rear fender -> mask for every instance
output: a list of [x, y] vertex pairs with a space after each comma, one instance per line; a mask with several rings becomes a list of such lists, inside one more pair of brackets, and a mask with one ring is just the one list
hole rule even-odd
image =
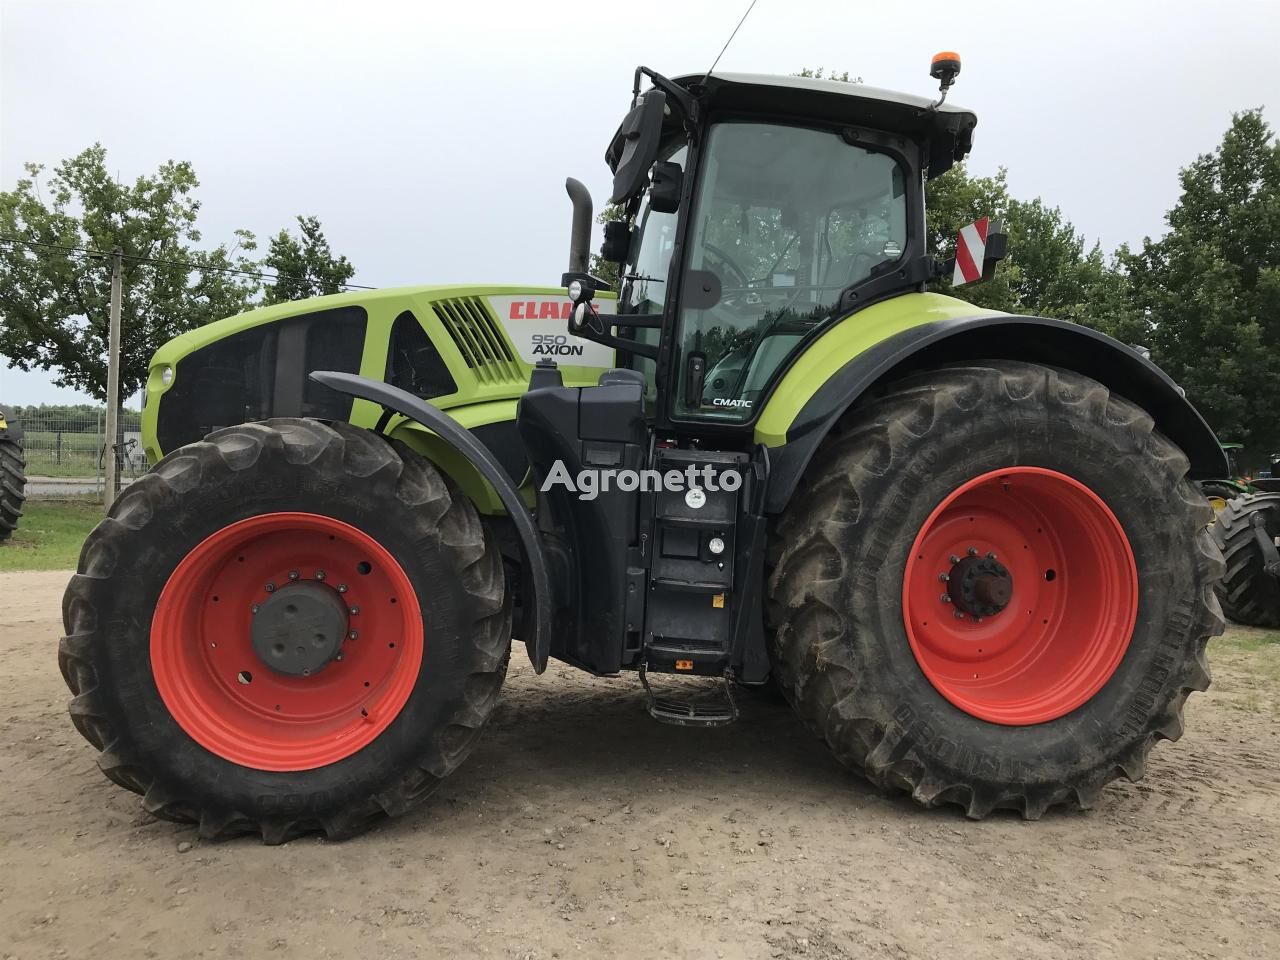
[[1073, 370], [1098, 381], [1117, 394], [1144, 408], [1153, 418], [1158, 430], [1181, 448], [1190, 461], [1190, 475], [1194, 480], [1225, 476], [1229, 465], [1214, 433], [1171, 378], [1142, 354], [1110, 337], [1081, 325], [1053, 319], [981, 313], [975, 316], [947, 318], [921, 323], [899, 331], [846, 360], [809, 395], [786, 426], [784, 442], [770, 451], [772, 466], [766, 509], [774, 514], [785, 508], [808, 463], [835, 422], [875, 385], [897, 379], [915, 371], [959, 362], [992, 359], [1019, 360]]
[[526, 606], [525, 621], [531, 628], [531, 634], [524, 638], [535, 672], [542, 673], [548, 663], [552, 596], [549, 574], [540, 534], [516, 486], [498, 459], [476, 436], [445, 413], [406, 391], [379, 381], [348, 373], [319, 371], [309, 374], [312, 380], [345, 395], [377, 404], [385, 412], [379, 426], [385, 428], [393, 415], [398, 414], [424, 427], [470, 466], [492, 488], [512, 522], [520, 543], [531, 596], [522, 599]]

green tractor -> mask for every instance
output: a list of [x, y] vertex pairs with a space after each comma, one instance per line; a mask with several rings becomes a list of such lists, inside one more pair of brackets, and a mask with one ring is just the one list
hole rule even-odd
[[11, 408], [0, 406], [0, 542], [9, 539], [13, 534], [22, 515], [22, 507], [25, 501], [25, 474], [24, 433]]
[[422, 287], [327, 297], [262, 309], [187, 333], [157, 351], [148, 379], [143, 431], [153, 470], [126, 489], [87, 541], [65, 598], [61, 661], [76, 726], [100, 752], [100, 768], [160, 817], [197, 823], [204, 838], [251, 832], [272, 843], [312, 830], [340, 839], [421, 802], [472, 750], [498, 699], [515, 637], [540, 675], [552, 658], [602, 677], [639, 676], [652, 718], [688, 729], [732, 722], [738, 687], [774, 683], [842, 763], [926, 806], [956, 804], [974, 819], [1004, 807], [1032, 820], [1054, 805], [1089, 808], [1115, 776], [1140, 777], [1154, 741], [1180, 737], [1185, 698], [1210, 683], [1204, 644], [1223, 624], [1212, 587], [1223, 571], [1196, 479], [1225, 475], [1217, 438], [1166, 375], [1134, 350], [1077, 324], [986, 311], [925, 289], [941, 273], [978, 274], [1001, 254], [995, 230], [942, 265], [926, 252], [924, 185], [969, 153], [976, 116], [944, 100], [960, 63], [943, 55], [931, 72], [943, 85], [938, 100], [819, 79], [733, 74], [676, 77], [638, 68], [630, 107], [605, 153], [623, 218], [606, 229], [603, 258], [621, 265], [616, 293], [588, 274], [591, 198], [575, 180], [568, 270], [558, 288]]
[[1217, 514], [1212, 530], [1215, 541], [1223, 553], [1227, 564], [1225, 576], [1216, 589], [1226, 617], [1238, 623], [1262, 627], [1280, 627], [1280, 453], [1269, 456], [1269, 469], [1246, 481], [1245, 489], [1229, 497], [1219, 506], [1211, 494], [1209, 498]]
[[1256, 491], [1249, 478], [1244, 475], [1239, 466], [1238, 455], [1244, 448], [1244, 444], [1232, 442], [1222, 442], [1222, 447], [1228, 467], [1227, 473], [1222, 477], [1201, 480], [1199, 485], [1217, 514], [1220, 513], [1230, 500]]

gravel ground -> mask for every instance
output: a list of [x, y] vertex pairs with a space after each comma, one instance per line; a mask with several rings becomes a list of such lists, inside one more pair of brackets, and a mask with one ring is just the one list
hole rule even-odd
[[537, 679], [526, 665], [515, 667], [494, 722], [471, 759], [418, 812], [344, 844], [305, 839], [271, 849], [245, 840], [203, 845], [192, 828], [151, 820], [136, 797], [107, 782], [65, 714], [67, 693], [56, 666], [60, 598], [68, 573], [2, 573], [0, 811], [0, 958], [357, 957], [773, 957], [1274, 958], [1280, 953], [1280, 682], [1272, 643], [1218, 646], [1213, 690], [1191, 700], [1185, 739], [1156, 748], [1144, 782], [1111, 786], [1100, 809], [1086, 814], [1052, 813], [1036, 824], [1001, 815], [980, 823], [882, 796], [837, 766], [782, 706], [750, 700], [738, 725], [693, 732], [649, 721], [634, 676], [599, 681], [560, 667]]

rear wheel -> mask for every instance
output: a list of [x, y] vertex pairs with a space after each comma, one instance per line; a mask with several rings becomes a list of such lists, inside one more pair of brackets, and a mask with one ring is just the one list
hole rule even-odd
[[0, 431], [0, 541], [8, 539], [13, 533], [22, 514], [22, 508], [25, 501], [25, 461], [22, 428], [13, 417], [12, 409], [0, 407], [0, 422], [5, 426]]
[[1218, 589], [1218, 595], [1227, 618], [1242, 624], [1266, 627], [1280, 627], [1280, 579], [1266, 572], [1263, 553], [1256, 534], [1255, 518], [1261, 519], [1266, 535], [1273, 540], [1280, 535], [1280, 493], [1265, 493], [1231, 500], [1219, 514], [1211, 530], [1214, 539], [1226, 557], [1226, 574]]
[[775, 670], [791, 703], [840, 758], [882, 787], [905, 790], [924, 805], [956, 803], [974, 818], [1005, 807], [1034, 819], [1055, 803], [1088, 808], [1114, 776], [1140, 777], [1154, 740], [1181, 736], [1184, 699], [1209, 684], [1204, 642], [1223, 626], [1212, 588], [1222, 562], [1204, 526], [1212, 515], [1180, 452], [1157, 433], [1148, 414], [1083, 376], [1030, 364], [995, 361], [921, 373], [853, 411], [811, 464], [773, 539], [769, 613]]
[[102, 752], [98, 764], [113, 781], [145, 795], [145, 808], [163, 818], [197, 822], [205, 838], [254, 831], [274, 843], [313, 829], [338, 839], [359, 832], [384, 814], [399, 815], [421, 800], [466, 756], [496, 703], [509, 653], [510, 620], [501, 561], [470, 502], [453, 491], [433, 467], [403, 447], [344, 424], [278, 420], [229, 428], [173, 453], [125, 491], [87, 541], [65, 598], [60, 665], [73, 694], [71, 716], [80, 732]]

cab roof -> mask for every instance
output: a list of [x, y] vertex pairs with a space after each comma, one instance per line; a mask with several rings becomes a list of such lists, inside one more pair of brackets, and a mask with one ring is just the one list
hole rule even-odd
[[869, 86], [861, 83], [795, 76], [739, 73], [719, 73], [708, 76], [684, 75], [674, 80], [694, 94], [705, 111], [740, 111], [825, 120], [900, 134], [928, 145], [928, 174], [936, 177], [964, 157], [970, 151], [977, 114], [949, 102], [933, 109], [933, 99]]

